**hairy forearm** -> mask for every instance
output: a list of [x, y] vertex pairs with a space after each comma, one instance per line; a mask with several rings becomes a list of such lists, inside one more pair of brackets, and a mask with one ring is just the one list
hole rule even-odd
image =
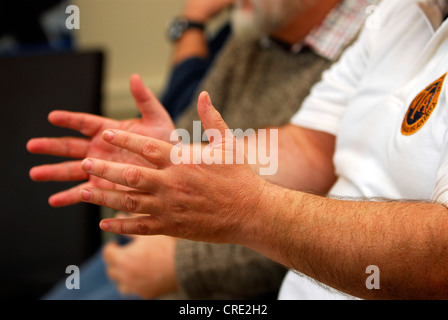
[[175, 65], [189, 58], [197, 57], [198, 58], [207, 58], [209, 54], [207, 40], [205, 35], [203, 31], [196, 29], [191, 29], [186, 31], [182, 37], [181, 37], [175, 45], [172, 56], [172, 64]]
[[[281, 204], [274, 208], [271, 201], [265, 201], [267, 215], [262, 214], [257, 226], [266, 232], [266, 225], [270, 226], [268, 232], [273, 234], [251, 242], [251, 247], [281, 263], [345, 293], [367, 299], [421, 299], [432, 299], [448, 297], [448, 213], [445, 207], [433, 203], [382, 201], [355, 201], [331, 199], [293, 191], [286, 191], [274, 186], [275, 190], [270, 192]], [[370, 290], [366, 288], [367, 266], [378, 266], [380, 273], [380, 289]], [[270, 239], [265, 243], [256, 241], [264, 239]]]
[[[82, 201], [128, 212], [137, 212], [143, 214], [131, 219], [104, 219], [100, 225], [103, 230], [124, 234], [162, 234], [196, 240], [245, 245], [289, 267], [297, 270], [341, 291], [363, 298], [448, 298], [448, 216], [446, 207], [432, 203], [385, 201], [356, 201], [332, 199], [281, 187], [260, 178], [246, 165], [227, 165], [213, 162], [233, 154], [229, 142], [234, 137], [226, 137], [224, 144], [220, 139], [228, 129], [206, 93], [201, 93], [198, 103], [198, 112], [205, 130], [219, 128], [212, 132], [208, 130], [209, 137], [217, 138], [205, 150], [205, 162], [198, 165], [172, 163], [172, 155], [184, 150], [166, 142], [118, 129], [108, 130], [103, 133], [103, 139], [112, 145], [133, 153], [159, 169], [130, 166], [121, 161], [108, 161], [91, 158], [83, 160], [82, 168], [89, 174], [138, 191], [126, 191], [99, 188], [92, 184], [82, 188], [78, 195]], [[299, 145], [307, 146], [303, 154], [330, 154], [335, 141], [329, 137], [323, 145], [315, 142], [320, 136], [300, 129], [297, 135], [291, 134]], [[376, 265], [381, 271], [381, 290], [369, 290], [365, 289], [366, 267]], [[299, 160], [315, 167], [309, 156]], [[326, 161], [321, 167], [333, 172]], [[291, 176], [297, 176], [292, 167]], [[195, 155], [187, 152], [188, 159]], [[306, 145], [306, 139], [313, 142]]]
[[[171, 63], [176, 64], [188, 58], [196, 57], [203, 58], [207, 58], [209, 54], [207, 38], [203, 31], [196, 29], [186, 30], [174, 47], [174, 51]], [[216, 0], [212, 1], [204, 0], [187, 0], [182, 13], [182, 16], [191, 21], [205, 25], [216, 15], [233, 4], [236, 0]]]

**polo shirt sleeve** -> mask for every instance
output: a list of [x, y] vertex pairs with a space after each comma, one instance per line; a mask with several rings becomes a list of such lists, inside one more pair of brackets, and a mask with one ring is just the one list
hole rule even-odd
[[[431, 200], [444, 206], [448, 208], [448, 125], [444, 134], [443, 147], [438, 168], [435, 187], [432, 195]], [[445, 110], [445, 117], [444, 122], [448, 124], [448, 91], [445, 83], [444, 95], [441, 99], [439, 103], [442, 104]]]
[[432, 198], [433, 201], [440, 204], [446, 206], [444, 207], [448, 207], [448, 163], [444, 163], [439, 170], [437, 178], [436, 187], [433, 193]]
[[323, 73], [321, 81], [315, 85], [297, 113], [293, 116], [290, 122], [295, 125], [336, 135], [350, 100], [360, 82], [366, 68], [369, 57], [369, 51], [370, 43], [368, 30], [364, 30], [355, 43], [344, 52], [339, 61], [334, 64], [331, 68]]

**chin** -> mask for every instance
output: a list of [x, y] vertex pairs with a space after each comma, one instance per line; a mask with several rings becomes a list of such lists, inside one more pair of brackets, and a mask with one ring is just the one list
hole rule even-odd
[[237, 8], [232, 11], [231, 16], [231, 24], [234, 36], [246, 40], [254, 40], [259, 38], [263, 33], [261, 24], [254, 11], [240, 8]]

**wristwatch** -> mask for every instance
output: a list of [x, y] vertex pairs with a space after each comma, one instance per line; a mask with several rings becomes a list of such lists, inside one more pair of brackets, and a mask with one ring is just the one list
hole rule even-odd
[[173, 19], [170, 24], [168, 30], [168, 36], [171, 41], [174, 42], [178, 41], [184, 32], [189, 29], [198, 29], [203, 31], [205, 29], [205, 25], [197, 22], [191, 21], [183, 17], [179, 17], [174, 19]]

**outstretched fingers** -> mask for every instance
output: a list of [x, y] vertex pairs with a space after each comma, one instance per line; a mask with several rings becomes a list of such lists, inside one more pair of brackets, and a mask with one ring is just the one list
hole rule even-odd
[[210, 129], [216, 130], [220, 132], [221, 136], [224, 137], [226, 133], [226, 130], [229, 130], [229, 128], [219, 112], [215, 109], [211, 101], [210, 95], [204, 91], [199, 95], [198, 99], [197, 110], [203, 126], [206, 131]]
[[65, 137], [60, 138], [35, 138], [28, 141], [26, 148], [30, 153], [39, 154], [44, 154], [56, 156], [66, 157], [79, 159], [84, 158], [87, 154], [88, 150], [90, 146], [90, 140], [85, 138]]
[[83, 188], [80, 192], [81, 201], [131, 213], [151, 214], [159, 211], [159, 200], [154, 196], [148, 193], [133, 191], [110, 190], [87, 187], [89, 188]]
[[61, 207], [73, 205], [81, 202], [79, 194], [82, 189], [90, 185], [90, 184], [91, 183], [88, 182], [81, 184], [74, 187], [70, 189], [57, 193], [53, 195], [49, 198], [49, 204], [53, 207]]
[[216, 110], [211, 101], [211, 99], [208, 93], [204, 91], [199, 95], [197, 107], [198, 114], [201, 120], [204, 129], [208, 139], [210, 143], [208, 146], [212, 148], [216, 148], [218, 147], [225, 148], [228, 150], [233, 149], [236, 144], [236, 139], [226, 123], [223, 119], [220, 113]]
[[145, 86], [141, 78], [138, 74], [133, 74], [130, 80], [130, 89], [133, 96], [136, 104], [139, 110], [142, 115], [142, 120], [149, 125], [158, 125], [166, 123], [173, 123], [168, 113], [152, 91]]
[[54, 125], [74, 130], [79, 132], [89, 137], [95, 136], [102, 128], [107, 127], [111, 127], [115, 124], [114, 120], [111, 120], [100, 116], [84, 113], [65, 111], [61, 111], [57, 110], [51, 112], [48, 117], [48, 120]]
[[171, 159], [171, 151], [174, 146], [169, 143], [156, 139], [119, 130], [107, 130], [103, 132], [103, 139], [113, 145], [120, 147], [137, 154], [156, 166], [160, 168], [166, 167], [172, 164]]
[[100, 222], [100, 228], [104, 231], [120, 234], [137, 235], [154, 235], [161, 234], [163, 226], [161, 222], [157, 217], [151, 216], [139, 216], [137, 217], [123, 218], [119, 218], [105, 219]]
[[81, 161], [69, 161], [56, 164], [37, 166], [32, 168], [29, 173], [32, 180], [37, 181], [43, 182], [50, 181], [77, 181], [84, 180], [88, 179], [88, 174], [82, 169], [81, 165]]
[[158, 170], [126, 164], [110, 162], [98, 159], [87, 158], [82, 163], [82, 167], [86, 173], [90, 174], [109, 181], [118, 184], [134, 189], [151, 192], [155, 192], [158, 186], [162, 183], [161, 178], [162, 173]]

